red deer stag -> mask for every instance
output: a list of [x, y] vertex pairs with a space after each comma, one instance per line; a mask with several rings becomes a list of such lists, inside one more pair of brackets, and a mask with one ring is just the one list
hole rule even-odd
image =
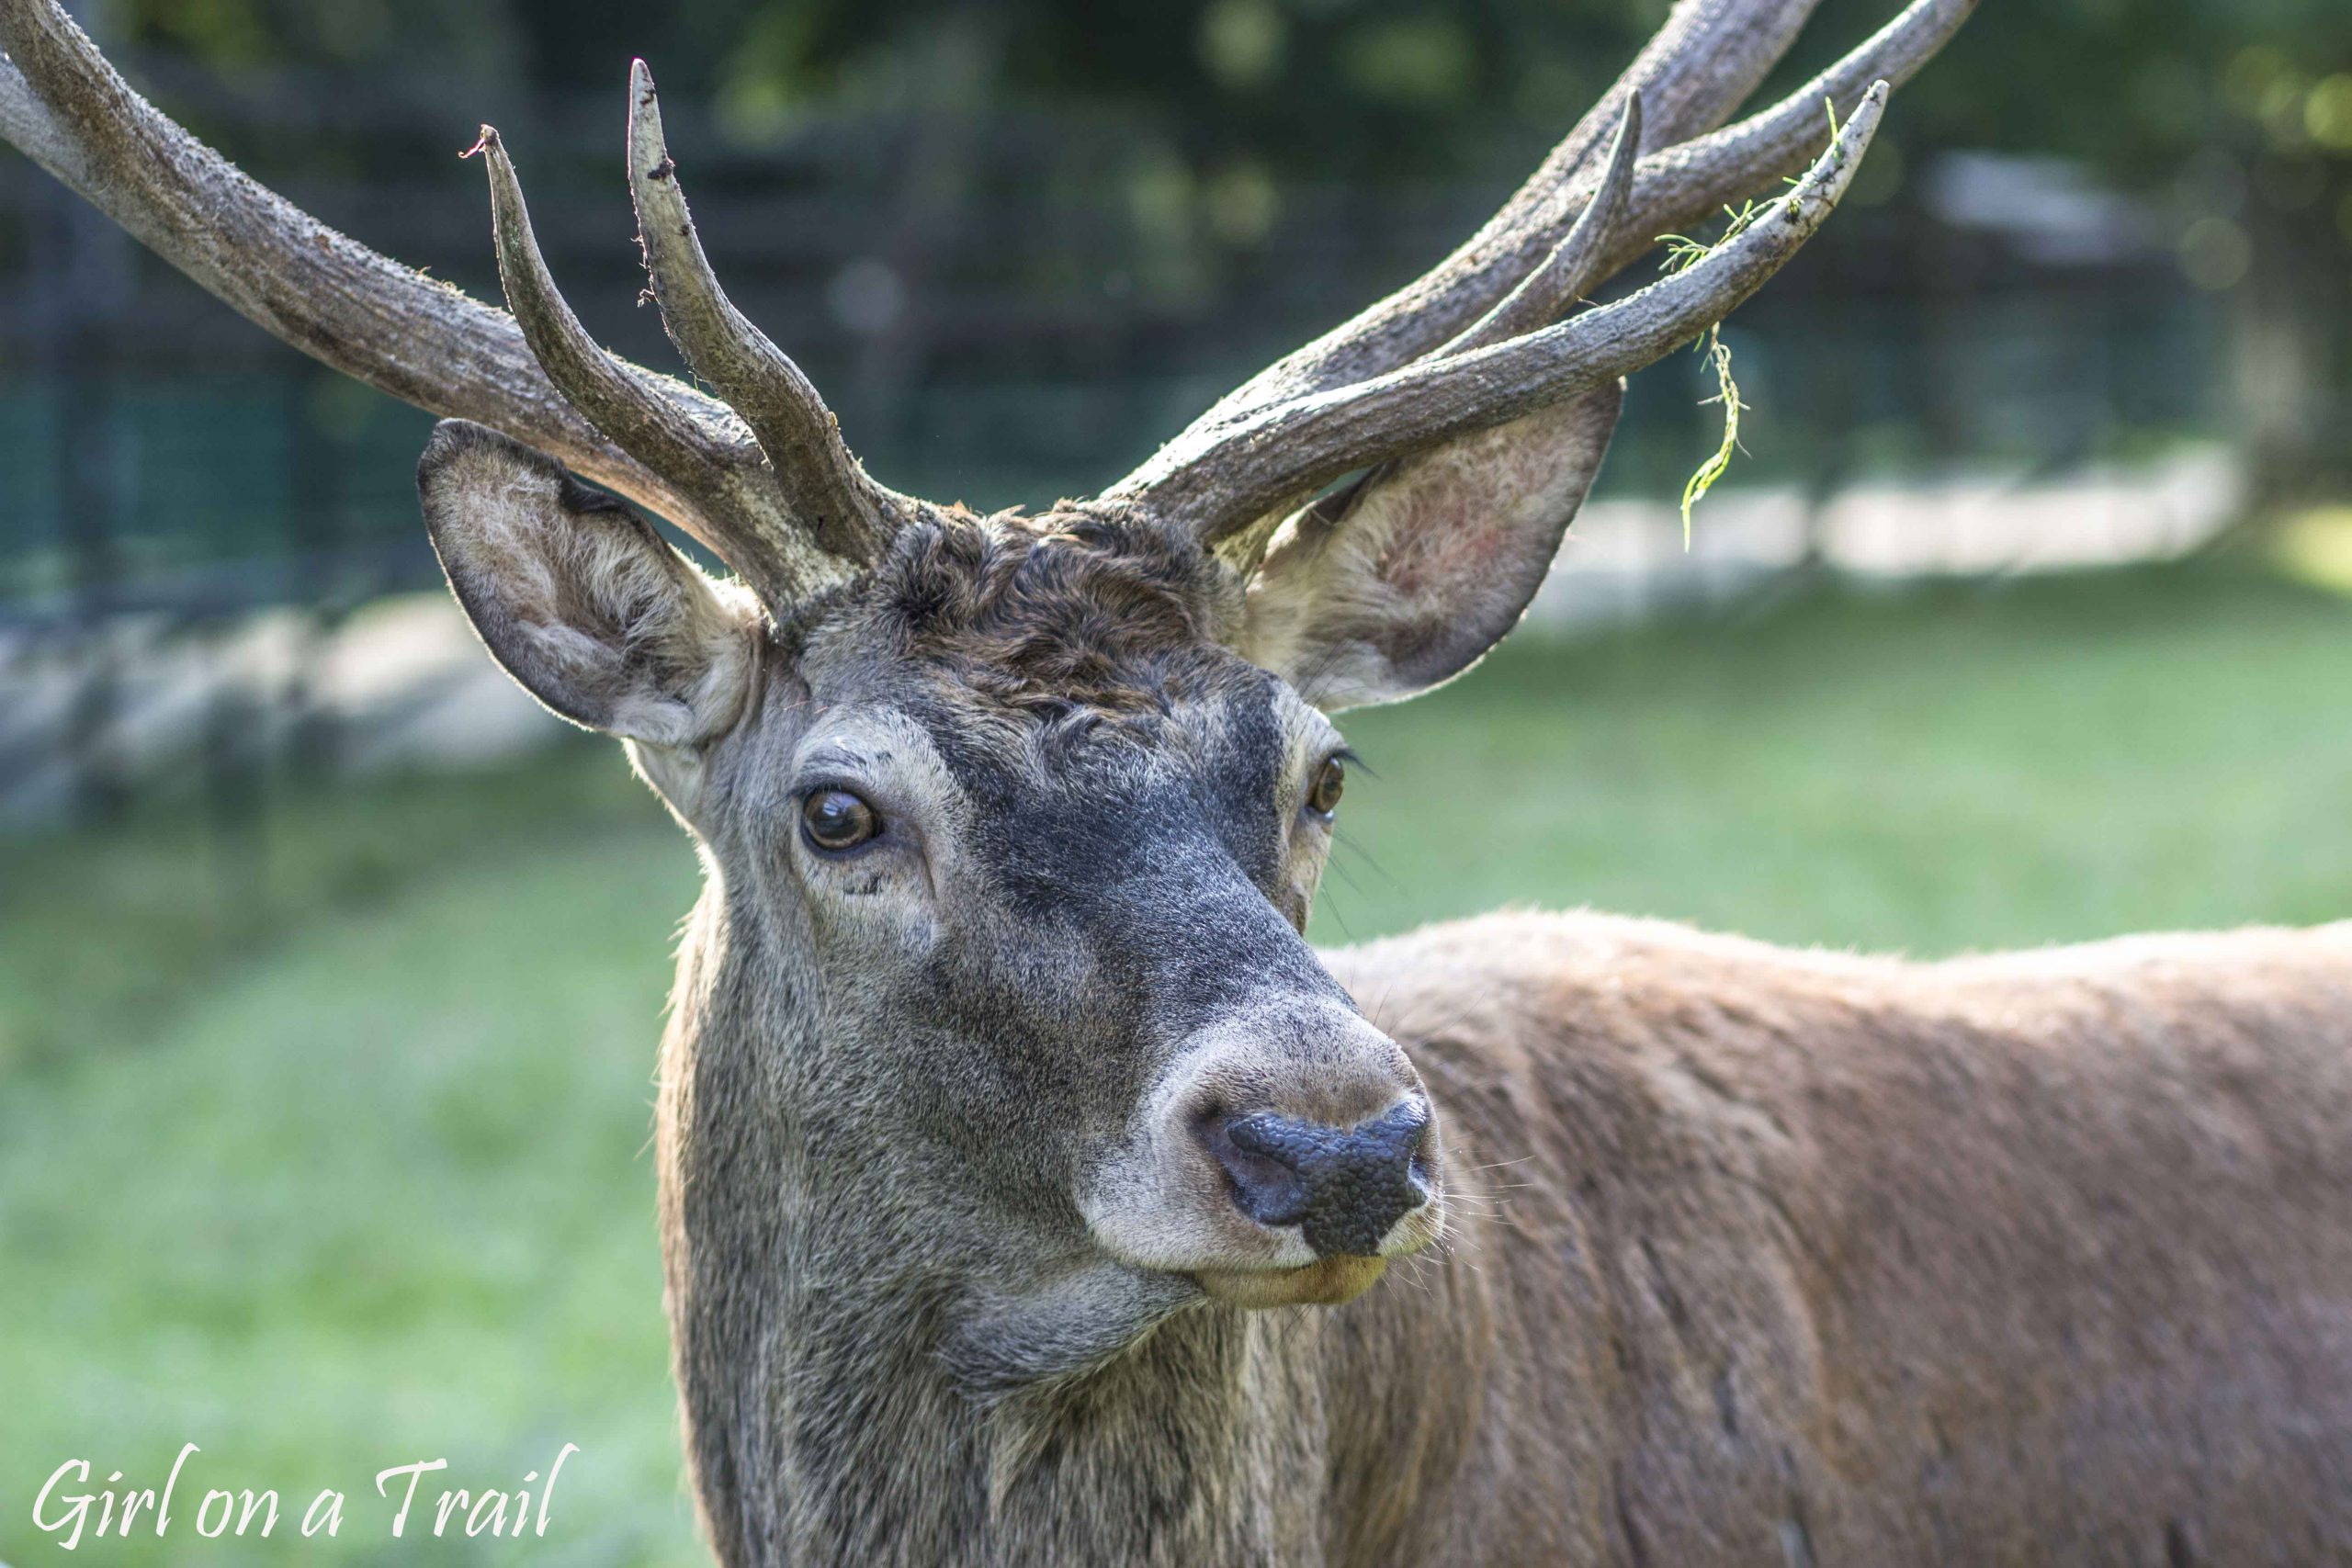
[[[644, 66], [629, 82], [627, 164], [653, 296], [706, 396], [590, 343], [542, 265], [507, 151], [482, 133], [507, 316], [389, 263], [256, 186], [130, 91], [51, 0], [0, 0], [0, 133], [239, 310], [327, 363], [445, 416], [419, 469], [424, 513], [452, 587], [494, 657], [558, 714], [616, 736], [700, 844], [709, 877], [684, 939], [661, 1075], [660, 1201], [676, 1371], [701, 1520], [725, 1562], [1638, 1563], [2345, 1561], [2352, 1540], [2352, 931], [2242, 932], [1924, 965], [1800, 953], [1602, 916], [1503, 916], [1334, 953], [1302, 941], [1346, 766], [1331, 712], [1425, 691], [1475, 662], [1524, 609], [1602, 458], [1626, 375], [1690, 341], [1763, 283], [1830, 211], [1898, 84], [1962, 21], [1971, 0], [1922, 0], [1786, 100], [1724, 126], [1798, 30], [1812, 0], [1683, 0], [1621, 79], [1481, 232], [1422, 278], [1255, 377], [1099, 498], [985, 518], [890, 492], [863, 472], [801, 371], [720, 292], [695, 232]], [[1754, 223], [1693, 265], [1604, 305], [1579, 301], [1668, 231], [1802, 171]], [[673, 520], [734, 568], [714, 581], [569, 469]], [[1515, 1192], [1490, 1213], [1478, 1170], [1508, 1159]]]

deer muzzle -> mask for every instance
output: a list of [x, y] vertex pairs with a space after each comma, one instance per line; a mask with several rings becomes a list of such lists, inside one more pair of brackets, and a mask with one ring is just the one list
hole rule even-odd
[[1229, 1180], [1233, 1201], [1250, 1219], [1268, 1226], [1300, 1225], [1303, 1238], [1317, 1258], [1374, 1258], [1398, 1220], [1430, 1201], [1431, 1187], [1423, 1150], [1431, 1118], [1427, 1102], [1416, 1096], [1354, 1127], [1332, 1127], [1269, 1111], [1212, 1118], [1201, 1130], [1204, 1142]]
[[1370, 1288], [1391, 1260], [1430, 1246], [1442, 1234], [1444, 1176], [1440, 1120], [1419, 1076], [1396, 1043], [1337, 998], [1315, 998], [1268, 1002], [1201, 1030], [1176, 1050], [1158, 1083], [1136, 1109], [1124, 1144], [1097, 1168], [1080, 1199], [1095, 1242], [1133, 1267], [1190, 1276], [1211, 1297], [1245, 1307], [1339, 1303]]

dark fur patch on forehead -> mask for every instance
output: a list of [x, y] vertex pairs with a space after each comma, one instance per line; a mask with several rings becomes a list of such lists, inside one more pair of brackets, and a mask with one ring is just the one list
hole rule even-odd
[[1229, 574], [1182, 536], [1149, 525], [1090, 513], [1062, 512], [1038, 516], [952, 517], [910, 528], [881, 570], [870, 602], [907, 663], [942, 676], [989, 709], [1041, 719], [1148, 717], [1231, 680], [1249, 668], [1222, 648], [1221, 637], [1238, 615], [1239, 593]]

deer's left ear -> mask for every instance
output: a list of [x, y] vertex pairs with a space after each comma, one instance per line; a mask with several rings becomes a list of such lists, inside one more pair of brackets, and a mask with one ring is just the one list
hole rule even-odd
[[672, 547], [633, 510], [577, 482], [555, 461], [485, 427], [453, 419], [438, 425], [418, 468], [419, 490], [433, 544], [460, 605], [497, 661], [542, 704], [574, 723], [657, 748], [675, 750], [710, 739], [735, 722], [750, 688], [760, 611], [748, 591], [714, 581]]
[[1611, 386], [1390, 465], [1299, 513], [1279, 530], [1250, 586], [1239, 652], [1280, 675], [1324, 711], [1399, 700], [1442, 683], [1470, 667], [1516, 624], [1537, 591], [1601, 463], [1622, 404], [1622, 383]]

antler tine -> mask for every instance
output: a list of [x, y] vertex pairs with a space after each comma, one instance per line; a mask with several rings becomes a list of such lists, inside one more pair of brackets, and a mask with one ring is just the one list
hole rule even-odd
[[[245, 175], [131, 90], [54, 0], [0, 0], [0, 134], [171, 264], [251, 321], [320, 361], [434, 413], [476, 420], [549, 454], [575, 471], [665, 515], [723, 553], [723, 532], [684, 490], [636, 459], [593, 427], [544, 375], [514, 320], [336, 232]], [[701, 427], [724, 430], [733, 419], [722, 406], [683, 385], [638, 370], [646, 383]]]
[[1917, 0], [1860, 46], [1770, 107], [1733, 125], [1634, 161], [1641, 137], [1640, 94], [1629, 95], [1623, 123], [1595, 189], [1565, 240], [1499, 306], [1435, 353], [1442, 357], [1498, 342], [1549, 323], [1567, 304], [1638, 257], [1663, 232], [1677, 231], [1718, 211], [1725, 204], [1806, 166], [1826, 112], [1848, 113], [1875, 81], [1900, 87], [1957, 31], [1979, 0]]
[[1789, 47], [1817, 0], [1679, 0], [1666, 22], [1607, 93], [1584, 115], [1523, 185], [1479, 231], [1430, 272], [1244, 382], [1199, 418], [1177, 443], [1272, 404], [1369, 378], [1416, 359], [1455, 335], [1498, 302], [1556, 246], [1595, 187], [1591, 164], [1632, 93], [1645, 96], [1648, 141], [1673, 143], [1714, 128], [1752, 92]]
[[686, 407], [661, 394], [650, 373], [623, 362], [594, 342], [560, 294], [538, 248], [516, 174], [496, 128], [484, 125], [478, 149], [484, 156], [491, 190], [495, 249], [504, 294], [532, 353], [560, 390], [602, 433], [692, 495], [726, 538], [712, 545], [769, 604], [784, 605], [842, 573], [842, 562], [821, 555], [806, 534], [795, 529], [789, 506], [749, 431], [734, 421], [699, 424]]
[[[1641, 136], [1641, 100], [1638, 92], [1628, 95], [1598, 192], [1555, 250], [1489, 312], [1427, 357], [1444, 358], [1499, 343], [1548, 325], [1612, 268], [1603, 268], [1607, 250], [1622, 227]], [[1219, 551], [1246, 576], [1254, 570], [1285, 514], [1275, 511], [1256, 518], [1250, 527], [1227, 530]], [[1366, 468], [1348, 484], [1319, 496], [1307, 510], [1325, 527], [1348, 514], [1357, 498], [1388, 469], [1385, 465]], [[1618, 411], [1613, 401], [1604, 410], [1596, 406], [1592, 416], [1613, 425]]]
[[1616, 269], [1605, 265], [1609, 250], [1623, 231], [1625, 209], [1633, 186], [1642, 130], [1641, 97], [1638, 92], [1628, 95], [1599, 188], [1558, 246], [1498, 304], [1431, 355], [1446, 357], [1499, 343], [1550, 324], [1584, 293]]
[[1641, 159], [1627, 206], [1633, 218], [1620, 228], [1602, 266], [1612, 274], [1636, 257], [1661, 232], [1678, 231], [1806, 165], [1827, 106], [1842, 115], [1876, 82], [1902, 86], [1949, 40], [1977, 6], [1978, 0], [1914, 0], [1895, 17], [1845, 56], [1768, 108], [1731, 125]]
[[872, 482], [844, 445], [835, 418], [800, 368], [732, 305], [718, 284], [696, 234], [664, 137], [654, 85], [643, 60], [631, 64], [628, 141], [629, 177], [648, 273], [667, 329], [690, 367], [742, 416], [769, 458], [793, 513], [831, 551], [867, 563], [879, 558], [899, 523], [913, 513], [917, 504]]
[[1888, 89], [1883, 81], [1869, 89], [1833, 143], [1796, 186], [1743, 230], [1689, 267], [1622, 299], [1510, 341], [1443, 358], [1431, 357], [1355, 386], [1298, 398], [1168, 449], [1106, 496], [1191, 527], [1212, 545], [1262, 517], [1292, 507], [1347, 472], [1520, 417], [1651, 364], [1729, 312], [1764, 283], [1815, 231], [1846, 189], [1881, 117]]

